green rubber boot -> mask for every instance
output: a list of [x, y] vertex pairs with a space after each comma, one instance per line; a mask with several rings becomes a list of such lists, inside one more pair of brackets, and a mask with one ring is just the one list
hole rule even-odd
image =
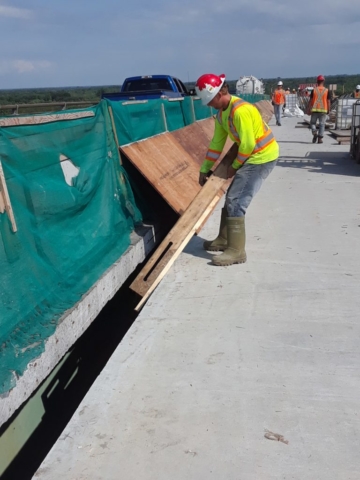
[[224, 251], [227, 247], [227, 225], [226, 227], [227, 210], [225, 206], [221, 212], [221, 219], [218, 237], [211, 241], [204, 241], [203, 246], [205, 250], [210, 251]]
[[219, 266], [228, 266], [234, 264], [245, 263], [247, 259], [245, 249], [245, 217], [229, 217], [226, 219], [227, 227], [227, 232], [228, 246], [221, 255], [215, 256], [212, 260], [212, 264]]

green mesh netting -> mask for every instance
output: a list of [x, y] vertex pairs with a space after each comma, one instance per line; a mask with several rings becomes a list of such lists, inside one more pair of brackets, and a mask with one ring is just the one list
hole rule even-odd
[[240, 97], [244, 100], [248, 102], [253, 104], [262, 100], [269, 100], [270, 98], [270, 96], [269, 95], [261, 94], [241, 94]]
[[[106, 100], [108, 104], [112, 108], [118, 137], [120, 145], [125, 145], [137, 141], [142, 140], [167, 131], [173, 131], [184, 127], [194, 122], [208, 118], [216, 114], [215, 110], [203, 105], [198, 97], [186, 97], [179, 99], [164, 99], [144, 101], [116, 101]], [[245, 94], [240, 97], [252, 104], [262, 100], [266, 99], [267, 95], [253, 94]]]
[[[131, 232], [135, 223], [141, 221], [141, 215], [136, 206], [126, 174], [119, 161], [106, 102], [102, 101], [98, 106], [85, 110], [94, 113], [92, 117], [37, 125], [0, 128], [0, 155], [18, 231], [13, 234], [7, 213], [0, 214], [0, 229], [2, 240], [0, 244], [0, 393], [7, 391], [15, 384], [16, 376], [22, 374], [28, 362], [43, 352], [45, 339], [54, 332], [59, 319], [66, 310], [74, 306], [81, 297], [122, 254], [129, 246]], [[73, 178], [68, 186], [62, 165], [70, 165]]]
[[108, 104], [112, 108], [119, 142], [120, 145], [125, 145], [137, 141], [142, 140], [167, 131], [173, 131], [184, 127], [196, 121], [211, 117], [216, 112], [208, 107], [202, 105], [200, 100], [189, 97], [177, 100], [170, 100], [164, 99], [134, 102], [126, 102], [106, 100]]

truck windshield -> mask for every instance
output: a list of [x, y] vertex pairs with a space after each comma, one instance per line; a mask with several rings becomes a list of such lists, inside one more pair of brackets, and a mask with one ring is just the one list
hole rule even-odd
[[173, 90], [168, 79], [164, 78], [141, 78], [143, 79], [130, 80], [125, 83], [122, 91], [127, 92], [134, 92], [150, 90]]

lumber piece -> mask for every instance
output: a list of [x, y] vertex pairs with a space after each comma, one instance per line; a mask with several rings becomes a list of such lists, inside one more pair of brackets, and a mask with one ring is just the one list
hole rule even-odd
[[8, 127], [26, 125], [33, 125], [49, 123], [60, 121], [74, 120], [91, 117], [95, 117], [95, 113], [91, 111], [85, 111], [83, 112], [68, 112], [44, 115], [18, 116], [2, 118], [0, 120], [0, 127]]
[[10, 200], [4, 173], [1, 160], [0, 161], [0, 194], [1, 198], [0, 205], [0, 213], [6, 212], [8, 216], [14, 233], [17, 232], [17, 227]]
[[228, 182], [227, 171], [229, 166], [237, 156], [238, 148], [238, 144], [234, 144], [214, 171], [213, 175], [209, 178], [175, 225], [162, 242], [130, 286], [130, 288], [140, 296], [141, 300], [135, 309], [139, 311], [147, 300], [156, 287], [164, 277], [196, 231], [203, 223], [215, 207], [222, 193], [222, 187]]

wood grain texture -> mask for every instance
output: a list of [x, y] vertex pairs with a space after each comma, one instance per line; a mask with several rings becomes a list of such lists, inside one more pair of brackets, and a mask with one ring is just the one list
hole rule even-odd
[[255, 103], [254, 105], [256, 106], [260, 113], [265, 123], [269, 123], [269, 122], [274, 114], [274, 109], [270, 101], [266, 100], [262, 100], [260, 101]]
[[[191, 138], [192, 142], [198, 132], [198, 125], [194, 124], [184, 128], [181, 137], [181, 144], [178, 138], [179, 134], [174, 132], [161, 134], [150, 138], [121, 148], [121, 150], [175, 211], [181, 215], [188, 207], [201, 188], [198, 183], [199, 173], [199, 162], [195, 160], [196, 153], [187, 146], [187, 137]], [[208, 140], [202, 137], [201, 142], [203, 142], [202, 147], [206, 151]], [[199, 146], [199, 152], [202, 150]]]
[[24, 117], [9, 117], [0, 119], [0, 127], [6, 127], [26, 125], [34, 125], [54, 122], [59, 121], [73, 120], [90, 117], [94, 117], [96, 113], [87, 111], [85, 112], [61, 113], [46, 115], [35, 115]]

